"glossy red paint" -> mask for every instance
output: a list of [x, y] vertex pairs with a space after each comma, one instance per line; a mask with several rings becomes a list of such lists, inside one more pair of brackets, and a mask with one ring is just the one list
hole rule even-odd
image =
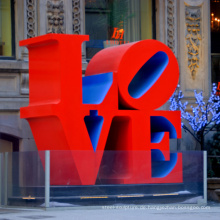
[[[167, 101], [174, 91], [178, 83], [179, 73], [177, 61], [171, 50], [165, 45], [155, 40], [146, 40], [122, 45], [105, 49], [95, 55], [88, 65], [85, 76], [113, 72], [113, 82], [107, 94], [101, 104], [83, 104], [82, 93], [82, 57], [81, 50], [83, 41], [89, 41], [89, 36], [81, 35], [50, 34], [21, 41], [19, 46], [26, 46], [29, 51], [29, 83], [30, 99], [28, 107], [21, 108], [21, 118], [26, 118], [30, 125], [39, 151], [46, 150], [51, 150], [51, 185], [92, 185], [96, 183], [97, 179], [114, 183], [136, 184], [143, 183], [174, 183], [183, 181], [182, 172], [182, 156], [178, 152], [178, 159], [175, 167], [165, 178], [151, 178], [151, 149], [158, 149], [162, 151], [166, 160], [170, 160], [169, 147], [169, 132], [165, 131], [163, 139], [158, 143], [151, 143], [151, 128], [150, 117], [155, 116], [162, 116], [169, 120], [176, 130], [177, 138], [181, 138], [181, 125], [180, 112], [161, 111], [157, 109]], [[147, 61], [158, 52], [164, 52], [168, 58], [168, 64], [159, 77], [140, 98], [133, 98], [128, 91], [129, 85], [136, 74]], [[90, 110], [96, 110], [104, 119], [96, 150], [94, 151], [84, 120], [86, 116], [90, 115]], [[107, 176], [103, 168], [107, 163], [118, 172], [115, 173], [110, 172]], [[110, 163], [107, 158], [111, 158], [115, 163]]]

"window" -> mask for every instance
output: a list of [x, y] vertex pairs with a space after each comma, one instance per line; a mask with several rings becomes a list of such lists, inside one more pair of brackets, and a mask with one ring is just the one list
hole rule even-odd
[[5, 57], [12, 57], [14, 54], [14, 49], [13, 40], [14, 42], [13, 35], [13, 12], [12, 14], [13, 6], [12, 1], [8, 0], [0, 0], [0, 58]]
[[108, 47], [127, 43], [144, 39], [149, 39], [153, 38], [152, 23], [152, 0], [85, 0], [86, 27], [86, 32], [90, 37], [90, 41], [86, 43], [86, 50], [87, 58], [90, 59], [99, 51], [104, 48]]
[[210, 4], [211, 14], [211, 60], [212, 78], [212, 82], [218, 84], [218, 88], [220, 91], [220, 0], [211, 0]]

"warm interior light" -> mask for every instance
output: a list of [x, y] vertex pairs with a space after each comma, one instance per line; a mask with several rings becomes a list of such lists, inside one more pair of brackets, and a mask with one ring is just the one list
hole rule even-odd
[[119, 33], [123, 33], [124, 31], [124, 29], [120, 29], [119, 32]]

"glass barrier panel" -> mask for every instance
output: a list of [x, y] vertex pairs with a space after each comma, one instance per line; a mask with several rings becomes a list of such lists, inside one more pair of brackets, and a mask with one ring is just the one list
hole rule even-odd
[[[177, 152], [161, 151], [156, 149], [149, 151], [55, 151], [50, 151], [50, 207], [67, 206], [108, 205], [128, 204], [133, 205], [164, 204], [197, 204], [204, 198], [203, 165], [203, 152], [199, 151], [191, 151]], [[7, 162], [7, 205], [19, 206], [45, 207], [45, 151], [33, 152], [18, 152], [8, 153]]]
[[204, 198], [203, 191], [203, 152], [199, 151], [172, 152], [168, 152], [157, 150], [149, 151], [58, 151], [51, 151], [50, 154], [50, 206], [64, 206], [87, 205], [99, 205], [136, 204], [170, 204], [179, 203], [196, 204]]
[[44, 163], [45, 153], [44, 151], [41, 152], [35, 151], [31, 152], [18, 152], [8, 153], [8, 171], [7, 180], [8, 184], [7, 191], [7, 205], [18, 206], [32, 206], [34, 207], [39, 206], [43, 206], [45, 199], [45, 174], [43, 166]]

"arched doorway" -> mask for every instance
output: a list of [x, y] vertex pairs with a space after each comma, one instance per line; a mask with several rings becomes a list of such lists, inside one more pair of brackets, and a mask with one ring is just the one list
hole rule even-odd
[[2, 133], [0, 133], [0, 153], [9, 152], [15, 152], [19, 151], [19, 138], [6, 134]]
[[[0, 131], [0, 152], [1, 156], [0, 160], [1, 166], [0, 165], [1, 170], [0, 171], [1, 175], [0, 184], [2, 193], [3, 191], [1, 198], [1, 204], [3, 204], [4, 199], [7, 194], [5, 196], [5, 189], [6, 184], [5, 182], [5, 178], [7, 178], [7, 185], [12, 186], [14, 182], [15, 183], [19, 183], [19, 166], [17, 166], [19, 162], [19, 157], [17, 153], [13, 153], [19, 151], [19, 138], [8, 134], [2, 133]], [[5, 152], [8, 152], [7, 157], [7, 165], [5, 164], [6, 156]], [[11, 188], [7, 188], [7, 193], [12, 190]]]

